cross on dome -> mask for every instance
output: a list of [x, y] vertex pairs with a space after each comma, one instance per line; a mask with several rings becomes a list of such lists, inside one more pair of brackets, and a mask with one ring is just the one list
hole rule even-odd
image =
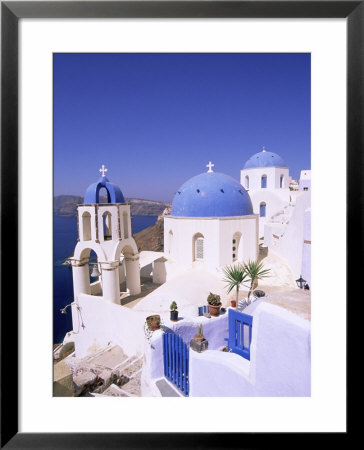
[[210, 163], [205, 166], [208, 167], [209, 170], [206, 172], [211, 173], [213, 172], [212, 167], [214, 167], [214, 164], [211, 163], [211, 161], [208, 162]]
[[102, 173], [102, 177], [105, 177], [106, 176], [105, 173], [106, 172], [109, 170], [104, 166], [104, 163], [101, 168], [99, 170], [100, 173]]

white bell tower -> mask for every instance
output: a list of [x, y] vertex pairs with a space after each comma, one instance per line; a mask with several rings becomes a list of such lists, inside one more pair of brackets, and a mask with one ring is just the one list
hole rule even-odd
[[[86, 192], [83, 204], [78, 205], [77, 212], [78, 242], [75, 248], [74, 255], [70, 260], [73, 272], [74, 299], [81, 294], [97, 295], [110, 302], [120, 304], [120, 284], [126, 281], [126, 287], [132, 296], [141, 292], [139, 256], [138, 249], [132, 236], [130, 204], [127, 204], [119, 187], [109, 182], [105, 174], [108, 170], [103, 164], [100, 170], [102, 176], [97, 182], [89, 186]], [[91, 249], [97, 254], [96, 271], [100, 274], [99, 281], [95, 283], [90, 284], [90, 255]]]

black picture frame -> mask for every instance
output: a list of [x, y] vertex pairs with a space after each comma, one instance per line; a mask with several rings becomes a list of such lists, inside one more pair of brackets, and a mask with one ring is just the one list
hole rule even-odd
[[[8, 317], [18, 317], [18, 274], [14, 269], [18, 264], [18, 171], [18, 25], [20, 18], [246, 18], [347, 18], [347, 180], [347, 241], [347, 286], [355, 286], [355, 280], [360, 279], [360, 265], [355, 264], [354, 247], [362, 252], [364, 197], [362, 180], [364, 136], [364, 1], [160, 1], [37, 1], [1, 1], [1, 280], [1, 448], [18, 449], [33, 449], [160, 448], [257, 448], [282, 438], [277, 434], [231, 433], [18, 433], [18, 393], [15, 388], [18, 381], [18, 323], [9, 323]], [[292, 446], [297, 442], [297, 434], [287, 434], [285, 438], [285, 444]], [[335, 437], [337, 443], [347, 437], [349, 433], [338, 433]], [[315, 444], [324, 439], [327, 444], [327, 436], [315, 434]], [[300, 443], [305, 443], [311, 437], [307, 434], [300, 436]], [[12, 230], [10, 240], [7, 230]], [[9, 333], [11, 333], [11, 346], [9, 342]]]

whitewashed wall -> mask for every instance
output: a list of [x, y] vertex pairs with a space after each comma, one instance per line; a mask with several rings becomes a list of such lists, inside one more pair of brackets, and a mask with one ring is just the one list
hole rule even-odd
[[310, 323], [279, 307], [262, 302], [253, 313], [253, 331], [250, 362], [235, 354], [215, 351], [207, 351], [200, 354], [190, 351], [190, 396], [310, 396], [311, 382], [311, 372]]
[[[310, 205], [310, 192], [305, 192], [296, 199], [295, 209], [287, 225], [279, 228], [280, 234], [277, 233], [278, 229], [276, 224], [265, 223], [265, 228], [264, 239], [265, 245], [269, 247], [269, 252], [273, 252], [282, 258], [287, 262], [291, 269], [294, 277], [297, 278], [301, 275], [304, 235], [304, 217], [305, 211]], [[279, 236], [278, 238], [273, 235]]]
[[[240, 183], [246, 190], [246, 176], [250, 177], [249, 178], [249, 195], [251, 190], [252, 191], [261, 189], [261, 177], [266, 174], [267, 178], [267, 187], [263, 190], [286, 189], [289, 187], [289, 169], [285, 167], [260, 167], [256, 168], [245, 169], [241, 170]], [[280, 176], [284, 175], [283, 188], [280, 188]]]
[[[165, 254], [168, 258], [172, 258], [183, 268], [193, 267], [193, 238], [196, 233], [201, 233], [204, 237], [204, 261], [199, 263], [210, 269], [214, 269], [232, 263], [232, 241], [234, 233], [241, 232], [243, 248], [244, 259], [256, 259], [258, 250], [257, 219], [256, 215], [224, 218], [189, 218], [165, 217], [164, 222], [164, 232]], [[173, 242], [170, 237], [170, 231], [173, 231]]]

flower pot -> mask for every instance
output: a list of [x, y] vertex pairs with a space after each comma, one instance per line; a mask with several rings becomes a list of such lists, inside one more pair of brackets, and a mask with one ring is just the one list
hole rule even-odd
[[201, 342], [205, 339], [203, 335], [196, 334], [193, 339], [198, 342]]
[[178, 312], [177, 310], [175, 311], [170, 311], [170, 320], [173, 321], [178, 321]]
[[160, 315], [151, 315], [153, 316], [149, 316], [146, 318], [146, 322], [150, 331], [155, 331], [159, 329], [160, 329]]
[[237, 308], [236, 307], [236, 300], [231, 300], [231, 307]]
[[211, 316], [219, 316], [220, 308], [221, 308], [221, 304], [217, 306], [214, 306], [209, 304], [209, 312]]

